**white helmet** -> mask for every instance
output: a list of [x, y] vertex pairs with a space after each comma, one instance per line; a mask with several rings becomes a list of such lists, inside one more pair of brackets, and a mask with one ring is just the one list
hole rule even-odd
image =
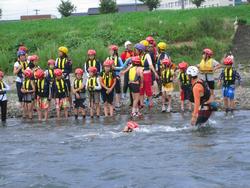
[[132, 45], [133, 44], [129, 41], [126, 41], [124, 45], [125, 47], [126, 49], [128, 45]]
[[186, 71], [186, 74], [191, 76], [192, 77], [198, 76], [199, 72], [198, 68], [195, 66], [189, 66]]

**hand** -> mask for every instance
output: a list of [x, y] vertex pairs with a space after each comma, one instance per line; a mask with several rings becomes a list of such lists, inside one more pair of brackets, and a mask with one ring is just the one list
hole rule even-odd
[[123, 76], [124, 75], [124, 71], [121, 71], [120, 74], [120, 76]]
[[193, 126], [196, 124], [197, 118], [198, 117], [192, 116], [191, 123], [192, 127]]
[[79, 99], [80, 99], [80, 96], [77, 92], [76, 94], [76, 98]]
[[106, 94], [108, 94], [112, 91], [111, 90], [109, 87], [106, 91]]
[[18, 67], [18, 69], [22, 69], [22, 65], [20, 64]]

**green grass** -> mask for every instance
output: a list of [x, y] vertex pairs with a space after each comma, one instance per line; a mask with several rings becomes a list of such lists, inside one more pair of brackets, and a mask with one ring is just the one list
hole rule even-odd
[[[167, 10], [163, 11], [146, 12], [142, 12], [81, 17], [75, 17], [53, 20], [7, 22], [0, 23], [0, 68], [9, 73], [12, 71], [13, 63], [16, 59], [16, 53], [17, 45], [23, 41], [30, 50], [30, 54], [37, 53], [40, 57], [41, 67], [45, 67], [46, 63], [49, 58], [56, 58], [57, 54], [57, 48], [62, 45], [67, 46], [70, 50], [70, 56], [72, 59], [75, 67], [82, 65], [86, 58], [86, 51], [90, 48], [95, 48], [98, 54], [98, 58], [102, 60], [106, 58], [108, 54], [107, 47], [109, 44], [114, 43], [121, 46], [120, 51], [123, 51], [123, 44], [126, 40], [130, 40], [135, 43], [143, 39], [150, 34], [158, 41], [166, 41], [170, 47], [168, 50], [172, 57], [173, 61], [177, 63], [182, 60], [188, 61], [192, 64], [196, 63], [200, 60], [201, 50], [205, 47], [210, 47], [216, 52], [215, 57], [220, 60], [223, 55], [231, 46], [232, 37], [234, 32], [233, 23], [236, 16], [242, 19], [246, 19], [249, 24], [250, 21], [250, 5], [243, 6], [200, 9], [171, 11]], [[187, 41], [192, 42], [192, 45], [181, 45], [177, 47], [173, 44]]]

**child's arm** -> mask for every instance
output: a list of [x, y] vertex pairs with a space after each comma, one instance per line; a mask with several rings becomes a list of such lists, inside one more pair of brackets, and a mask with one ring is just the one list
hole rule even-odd
[[5, 88], [2, 89], [2, 91], [9, 91], [10, 89], [10, 87], [4, 80], [3, 84], [4, 82]]
[[28, 91], [31, 93], [34, 93], [36, 90], [34, 81], [32, 80], [31, 82], [32, 90]]
[[123, 69], [124, 67], [123, 66], [123, 62], [119, 56], [118, 59], [117, 58], [119, 66], [115, 67], [114, 66], [114, 70], [118, 71]]
[[102, 80], [100, 80], [101, 82], [100, 83], [102, 88], [106, 89], [107, 90], [110, 88], [106, 87], [104, 83], [103, 82], [103, 78], [99, 78]]
[[95, 86], [95, 90], [101, 90], [101, 86], [99, 77], [97, 77], [96, 82], [97, 82], [97, 86]]
[[129, 70], [132, 66], [132, 64], [125, 69], [126, 70], [121, 71], [121, 75], [123, 75], [129, 71]]

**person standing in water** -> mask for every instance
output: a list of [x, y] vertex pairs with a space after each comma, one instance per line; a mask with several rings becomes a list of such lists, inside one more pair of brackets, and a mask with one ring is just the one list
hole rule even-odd
[[1, 119], [3, 123], [5, 123], [7, 118], [7, 100], [6, 91], [9, 91], [10, 90], [10, 86], [4, 81], [3, 82], [4, 72], [0, 71], [0, 99], [1, 115]]

